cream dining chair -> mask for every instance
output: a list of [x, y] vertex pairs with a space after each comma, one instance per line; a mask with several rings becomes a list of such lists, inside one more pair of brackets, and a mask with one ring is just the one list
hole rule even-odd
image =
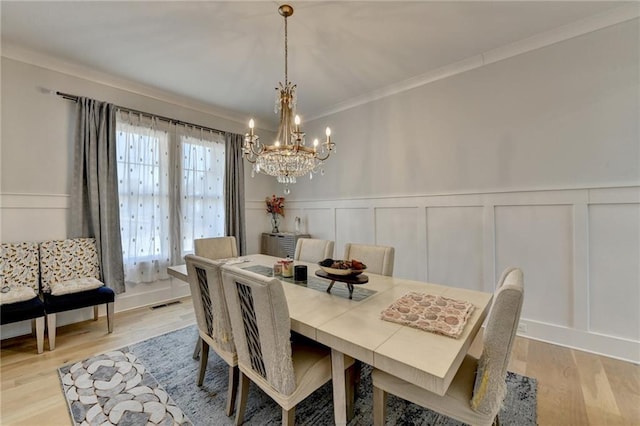
[[226, 412], [227, 416], [231, 415], [234, 409], [237, 390], [238, 377], [237, 356], [233, 339], [230, 321], [222, 284], [220, 265], [217, 261], [193, 255], [187, 255], [185, 258], [193, 303], [200, 338], [199, 342], [201, 351], [199, 372], [197, 382], [198, 386], [202, 386], [208, 362], [209, 347], [213, 349], [229, 366]]
[[295, 251], [294, 260], [297, 260], [316, 263], [333, 256], [334, 246], [334, 241], [308, 238], [298, 238]]
[[[237, 244], [234, 236], [227, 236], [225, 237], [214, 237], [198, 239], [194, 239], [194, 247], [195, 255], [205, 258], [213, 260], [225, 259], [229, 258], [238, 257]], [[194, 348], [193, 359], [197, 359], [201, 349], [200, 341], [199, 339]]]
[[395, 248], [386, 246], [346, 243], [345, 247], [343, 260], [350, 260], [355, 259], [364, 263], [367, 267], [367, 272], [370, 273], [388, 276], [393, 276], [394, 262], [394, 256]]
[[[290, 331], [291, 326], [288, 307], [282, 284], [278, 279], [266, 277], [252, 272], [223, 265], [222, 271], [223, 283], [235, 342], [238, 354], [238, 364], [240, 371], [240, 393], [235, 422], [236, 425], [242, 424], [248, 395], [249, 380], [258, 386], [282, 408], [282, 425], [294, 425], [296, 405], [331, 379], [332, 373], [331, 353], [329, 348], [297, 334], [292, 335]], [[345, 368], [351, 367], [354, 360], [346, 356]]]
[[386, 398], [389, 393], [460, 421], [472, 425], [486, 425], [499, 424], [498, 413], [506, 394], [506, 377], [508, 363], [522, 308], [524, 292], [522, 271], [517, 268], [509, 268], [503, 273], [494, 297], [493, 305], [489, 315], [483, 337], [483, 351], [479, 360], [467, 354], [444, 397], [436, 394], [376, 369], [372, 371], [374, 425], [384, 425], [386, 416]]
[[219, 237], [195, 239], [194, 242], [195, 255], [210, 259], [222, 259], [234, 257], [238, 257], [236, 238], [233, 236], [228, 236], [226, 237]]

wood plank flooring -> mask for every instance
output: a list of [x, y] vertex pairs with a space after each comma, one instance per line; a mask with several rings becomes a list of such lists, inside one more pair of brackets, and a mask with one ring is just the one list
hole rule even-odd
[[[58, 328], [55, 351], [49, 351], [47, 342], [43, 354], [37, 355], [35, 337], [24, 336], [3, 340], [1, 344], [0, 365], [0, 425], [70, 425], [70, 419], [56, 370], [59, 366], [130, 344], [192, 324], [195, 320], [190, 299], [186, 298], [179, 303], [158, 309], [143, 308], [116, 314], [114, 332], [107, 334], [106, 317]], [[532, 340], [518, 337], [513, 349], [509, 370], [538, 379], [538, 424], [543, 425], [640, 425], [640, 366], [634, 364]], [[481, 346], [478, 338], [470, 351], [478, 356]]]

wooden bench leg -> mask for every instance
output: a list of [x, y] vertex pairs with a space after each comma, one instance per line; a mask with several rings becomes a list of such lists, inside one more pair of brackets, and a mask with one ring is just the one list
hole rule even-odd
[[37, 350], [38, 354], [43, 353], [44, 347], [45, 322], [45, 317], [43, 316], [35, 319], [35, 331], [37, 343]]
[[107, 303], [107, 313], [108, 329], [108, 333], [112, 333], [113, 332], [114, 318], [114, 302], [110, 302], [112, 303]]
[[99, 317], [99, 307], [98, 305], [94, 305], [94, 321], [97, 321]]
[[49, 350], [51, 351], [55, 349], [56, 329], [56, 313], [46, 314], [47, 320], [47, 330], [49, 342]]

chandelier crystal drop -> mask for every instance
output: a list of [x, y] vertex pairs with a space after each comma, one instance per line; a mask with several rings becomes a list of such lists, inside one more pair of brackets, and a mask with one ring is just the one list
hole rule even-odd
[[261, 142], [259, 137], [254, 131], [255, 124], [252, 118], [249, 123], [249, 132], [245, 135], [242, 153], [244, 158], [253, 165], [251, 177], [257, 172], [276, 177], [278, 182], [285, 185], [285, 194], [290, 193], [288, 185], [296, 183], [296, 178], [308, 174], [312, 178], [313, 173], [320, 171], [324, 175], [323, 163], [335, 150], [335, 143], [331, 142], [331, 129], [326, 127], [326, 140], [320, 144], [316, 138], [311, 146], [306, 146], [305, 133], [300, 130], [300, 119], [296, 112], [297, 97], [296, 92], [297, 86], [288, 80], [288, 43], [287, 18], [293, 14], [293, 8], [286, 4], [279, 7], [278, 12], [284, 17], [285, 31], [285, 76], [284, 83], [280, 82], [276, 89], [275, 112], [280, 114], [278, 129], [275, 141], [270, 145], [266, 145]]

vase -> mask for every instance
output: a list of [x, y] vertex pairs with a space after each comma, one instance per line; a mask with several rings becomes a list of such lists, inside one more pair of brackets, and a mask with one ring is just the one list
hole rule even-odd
[[278, 233], [280, 232], [279, 229], [280, 218], [278, 214], [274, 213], [272, 213], [271, 221], [272, 227], [272, 233]]

